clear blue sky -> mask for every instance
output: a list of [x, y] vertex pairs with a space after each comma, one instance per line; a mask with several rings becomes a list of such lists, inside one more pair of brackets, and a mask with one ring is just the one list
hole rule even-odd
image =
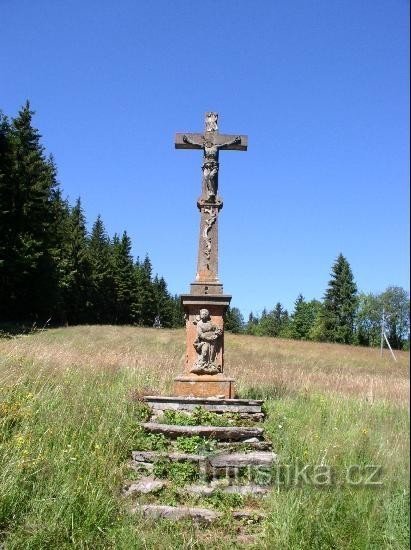
[[409, 49], [409, 3], [405, 0], [285, 0], [249, 1], [185, 0], [141, 2], [133, 0], [0, 0], [0, 109], [12, 117], [28, 97], [37, 113], [33, 122], [40, 129], [47, 151], [54, 153], [63, 190], [73, 202], [80, 194], [90, 226], [100, 212], [110, 234], [126, 229], [132, 238], [134, 255], [150, 254], [154, 270], [165, 277], [173, 293], [187, 292], [195, 273], [199, 218], [196, 203], [201, 184], [201, 151], [174, 150], [174, 132], [202, 130], [205, 110], [220, 112], [220, 132], [249, 135], [249, 152], [221, 152], [220, 191], [225, 203], [220, 218], [220, 276], [225, 290], [245, 315], [281, 301], [289, 309], [300, 291], [307, 299], [323, 297], [333, 261], [341, 251], [350, 261], [359, 290], [377, 292], [392, 284], [409, 287]]

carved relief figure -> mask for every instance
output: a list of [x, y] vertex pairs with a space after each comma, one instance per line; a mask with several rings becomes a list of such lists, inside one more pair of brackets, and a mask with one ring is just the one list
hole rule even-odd
[[215, 360], [220, 347], [223, 332], [222, 328], [215, 325], [211, 322], [209, 311], [205, 309], [200, 310], [199, 320], [197, 322], [197, 336], [193, 344], [198, 355], [198, 358], [190, 372], [197, 374], [216, 374], [222, 371], [221, 365], [216, 365]]
[[203, 135], [200, 141], [195, 140], [185, 134], [183, 137], [183, 142], [199, 147], [203, 149], [203, 161], [202, 165], [203, 175], [203, 195], [206, 195], [207, 200], [214, 201], [217, 195], [218, 190], [219, 150], [224, 147], [239, 143], [241, 143], [241, 137], [237, 136], [229, 141], [218, 144], [215, 143]]
[[205, 116], [205, 131], [208, 132], [214, 131], [212, 132], [218, 131], [218, 113], [212, 112], [207, 112]]
[[[210, 230], [212, 226], [215, 222], [217, 218], [217, 214], [213, 208], [205, 208], [204, 213], [209, 215], [209, 217], [205, 219], [205, 224], [203, 232], [203, 238], [205, 242], [204, 253], [208, 261], [210, 259], [211, 249], [211, 238], [209, 235]], [[208, 263], [207, 266], [208, 268]]]

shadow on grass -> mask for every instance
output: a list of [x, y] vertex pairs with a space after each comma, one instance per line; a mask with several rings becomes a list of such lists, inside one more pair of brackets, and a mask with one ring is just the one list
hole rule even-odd
[[46, 326], [41, 328], [37, 327], [35, 323], [0, 323], [0, 338], [9, 339], [18, 336], [32, 334], [36, 333], [36, 332], [45, 330]]

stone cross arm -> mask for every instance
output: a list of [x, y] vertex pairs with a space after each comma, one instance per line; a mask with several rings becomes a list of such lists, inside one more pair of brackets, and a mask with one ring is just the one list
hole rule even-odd
[[204, 143], [209, 140], [215, 145], [217, 145], [219, 150], [233, 150], [246, 151], [248, 144], [248, 136], [244, 135], [230, 135], [214, 132], [206, 133], [202, 134], [198, 133], [177, 133], [175, 137], [175, 149], [204, 149]]

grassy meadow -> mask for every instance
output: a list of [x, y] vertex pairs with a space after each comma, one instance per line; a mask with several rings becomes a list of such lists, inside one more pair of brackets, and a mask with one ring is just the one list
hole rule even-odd
[[[142, 438], [137, 422], [146, 415], [138, 395], [170, 393], [173, 376], [181, 373], [184, 356], [184, 331], [105, 326], [86, 326], [55, 329], [0, 340], [0, 547], [7, 549], [140, 549], [209, 548], [326, 549], [408, 549], [409, 525], [409, 470], [408, 353], [397, 351], [398, 363], [394, 363], [386, 350], [382, 359], [376, 349], [226, 334], [225, 346], [226, 372], [236, 378], [239, 396], [266, 399], [266, 432], [280, 458], [281, 471], [277, 470], [272, 493], [262, 501], [226, 499], [200, 500], [195, 504], [218, 508], [224, 512], [222, 520], [208, 528], [187, 522], [173, 523], [134, 516], [129, 512], [130, 504], [120, 494], [122, 483], [130, 474], [127, 463], [131, 450], [138, 448]], [[241, 506], [261, 510], [265, 516], [262, 522], [231, 522], [229, 510]], [[185, 501], [177, 491], [165, 495], [169, 503]]]

